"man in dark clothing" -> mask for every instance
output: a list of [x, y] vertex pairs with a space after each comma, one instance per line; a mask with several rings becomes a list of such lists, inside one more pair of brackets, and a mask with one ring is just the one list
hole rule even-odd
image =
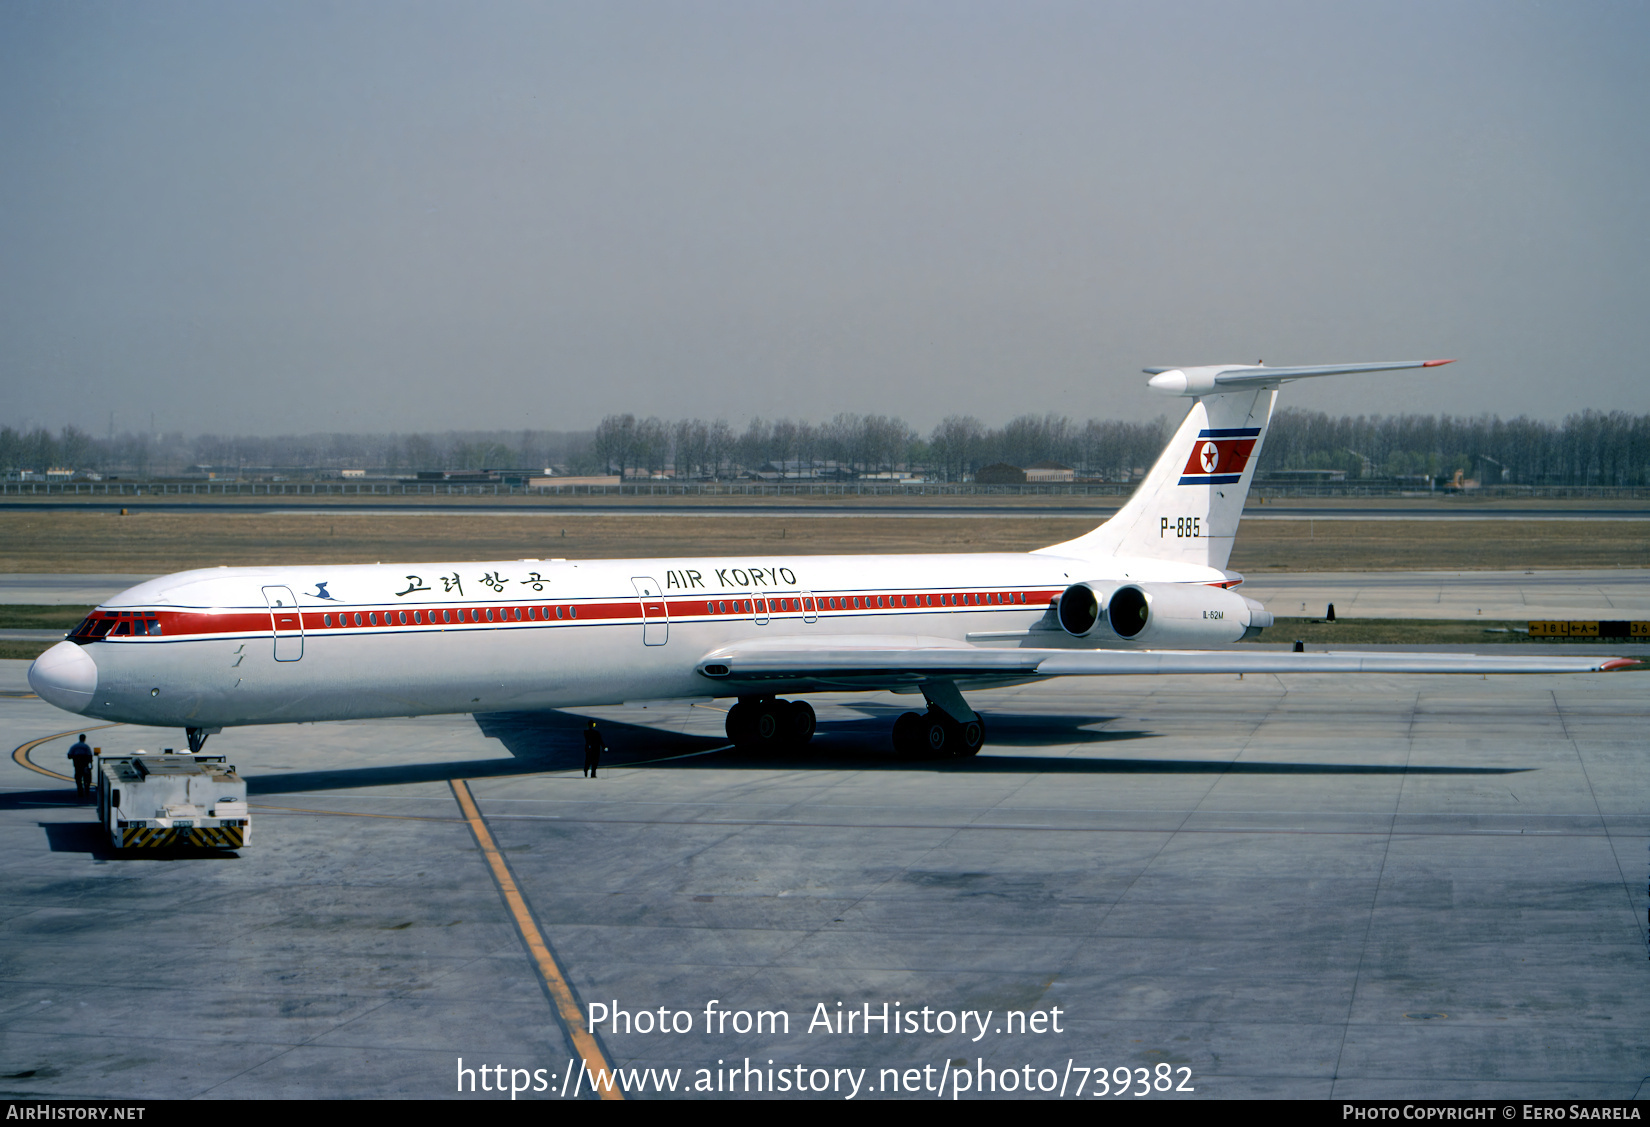
[[601, 736], [597, 729], [595, 720], [590, 720], [584, 735], [585, 741], [584, 776], [591, 778], [597, 777], [597, 768], [601, 754], [606, 748]]
[[85, 743], [85, 734], [80, 734], [75, 744], [66, 753], [73, 766], [78, 798], [85, 798], [90, 795], [92, 788], [92, 765], [93, 753], [91, 747]]

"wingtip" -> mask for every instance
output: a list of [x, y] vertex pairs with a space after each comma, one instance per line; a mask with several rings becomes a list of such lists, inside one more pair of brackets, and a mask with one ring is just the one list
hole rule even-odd
[[1456, 362], [1455, 359], [1439, 359], [1426, 361], [1420, 366], [1428, 368], [1440, 366]]
[[1645, 663], [1639, 660], [1628, 658], [1613, 658], [1600, 663], [1599, 671], [1617, 671], [1642, 667]]

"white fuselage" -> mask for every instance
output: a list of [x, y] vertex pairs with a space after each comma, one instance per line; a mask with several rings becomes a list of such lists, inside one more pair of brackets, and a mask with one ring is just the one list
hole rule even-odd
[[[721, 646], [759, 638], [834, 638], [871, 635], [985, 645], [1048, 645], [1131, 648], [1115, 634], [1073, 639], [1051, 624], [1051, 605], [1071, 583], [1083, 581], [1227, 585], [1228, 573], [1179, 562], [1000, 553], [963, 555], [843, 556], [458, 563], [207, 569], [166, 576], [129, 589], [100, 608], [76, 637], [96, 676], [80, 665], [47, 698], [84, 715], [125, 722], [209, 729], [234, 725], [548, 708], [729, 694], [694, 668], [700, 657]], [[1236, 640], [1248, 624], [1247, 619], [1217, 623], [1209, 642]]]

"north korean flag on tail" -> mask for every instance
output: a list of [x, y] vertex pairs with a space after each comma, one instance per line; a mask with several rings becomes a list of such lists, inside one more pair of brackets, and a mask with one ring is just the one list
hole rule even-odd
[[1200, 431], [1179, 481], [1179, 485], [1209, 485], [1238, 483], [1245, 469], [1261, 433], [1261, 428], [1234, 428], [1230, 429], [1207, 429]]

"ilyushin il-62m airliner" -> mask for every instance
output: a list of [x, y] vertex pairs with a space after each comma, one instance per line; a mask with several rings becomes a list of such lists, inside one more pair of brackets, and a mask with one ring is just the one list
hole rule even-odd
[[973, 755], [987, 734], [963, 692], [1064, 676], [1217, 673], [1575, 673], [1630, 668], [1632, 660], [1557, 655], [1491, 657], [1449, 653], [1308, 653], [1219, 648], [1271, 625], [1270, 613], [1234, 589], [1242, 578], [1225, 568], [1280, 384], [1305, 377], [1431, 367], [1448, 360], [1305, 367], [1213, 366], [1147, 370], [1152, 389], [1193, 399], [1189, 412], [1147, 477], [1118, 513], [1085, 536], [1028, 553], [823, 556], [586, 561], [527, 559], [489, 562], [205, 569], [170, 575], [137, 585], [106, 603], [32, 665], [28, 679], [41, 698], [76, 714], [141, 725], [185, 727], [192, 752], [222, 728], [246, 725], [573, 707], [669, 699], [738, 698], [727, 714], [727, 736], [743, 746], [798, 746], [813, 736], [814, 710], [800, 694], [874, 690], [921, 693], [928, 708], [903, 714], [893, 726], [895, 748], [907, 754]]

